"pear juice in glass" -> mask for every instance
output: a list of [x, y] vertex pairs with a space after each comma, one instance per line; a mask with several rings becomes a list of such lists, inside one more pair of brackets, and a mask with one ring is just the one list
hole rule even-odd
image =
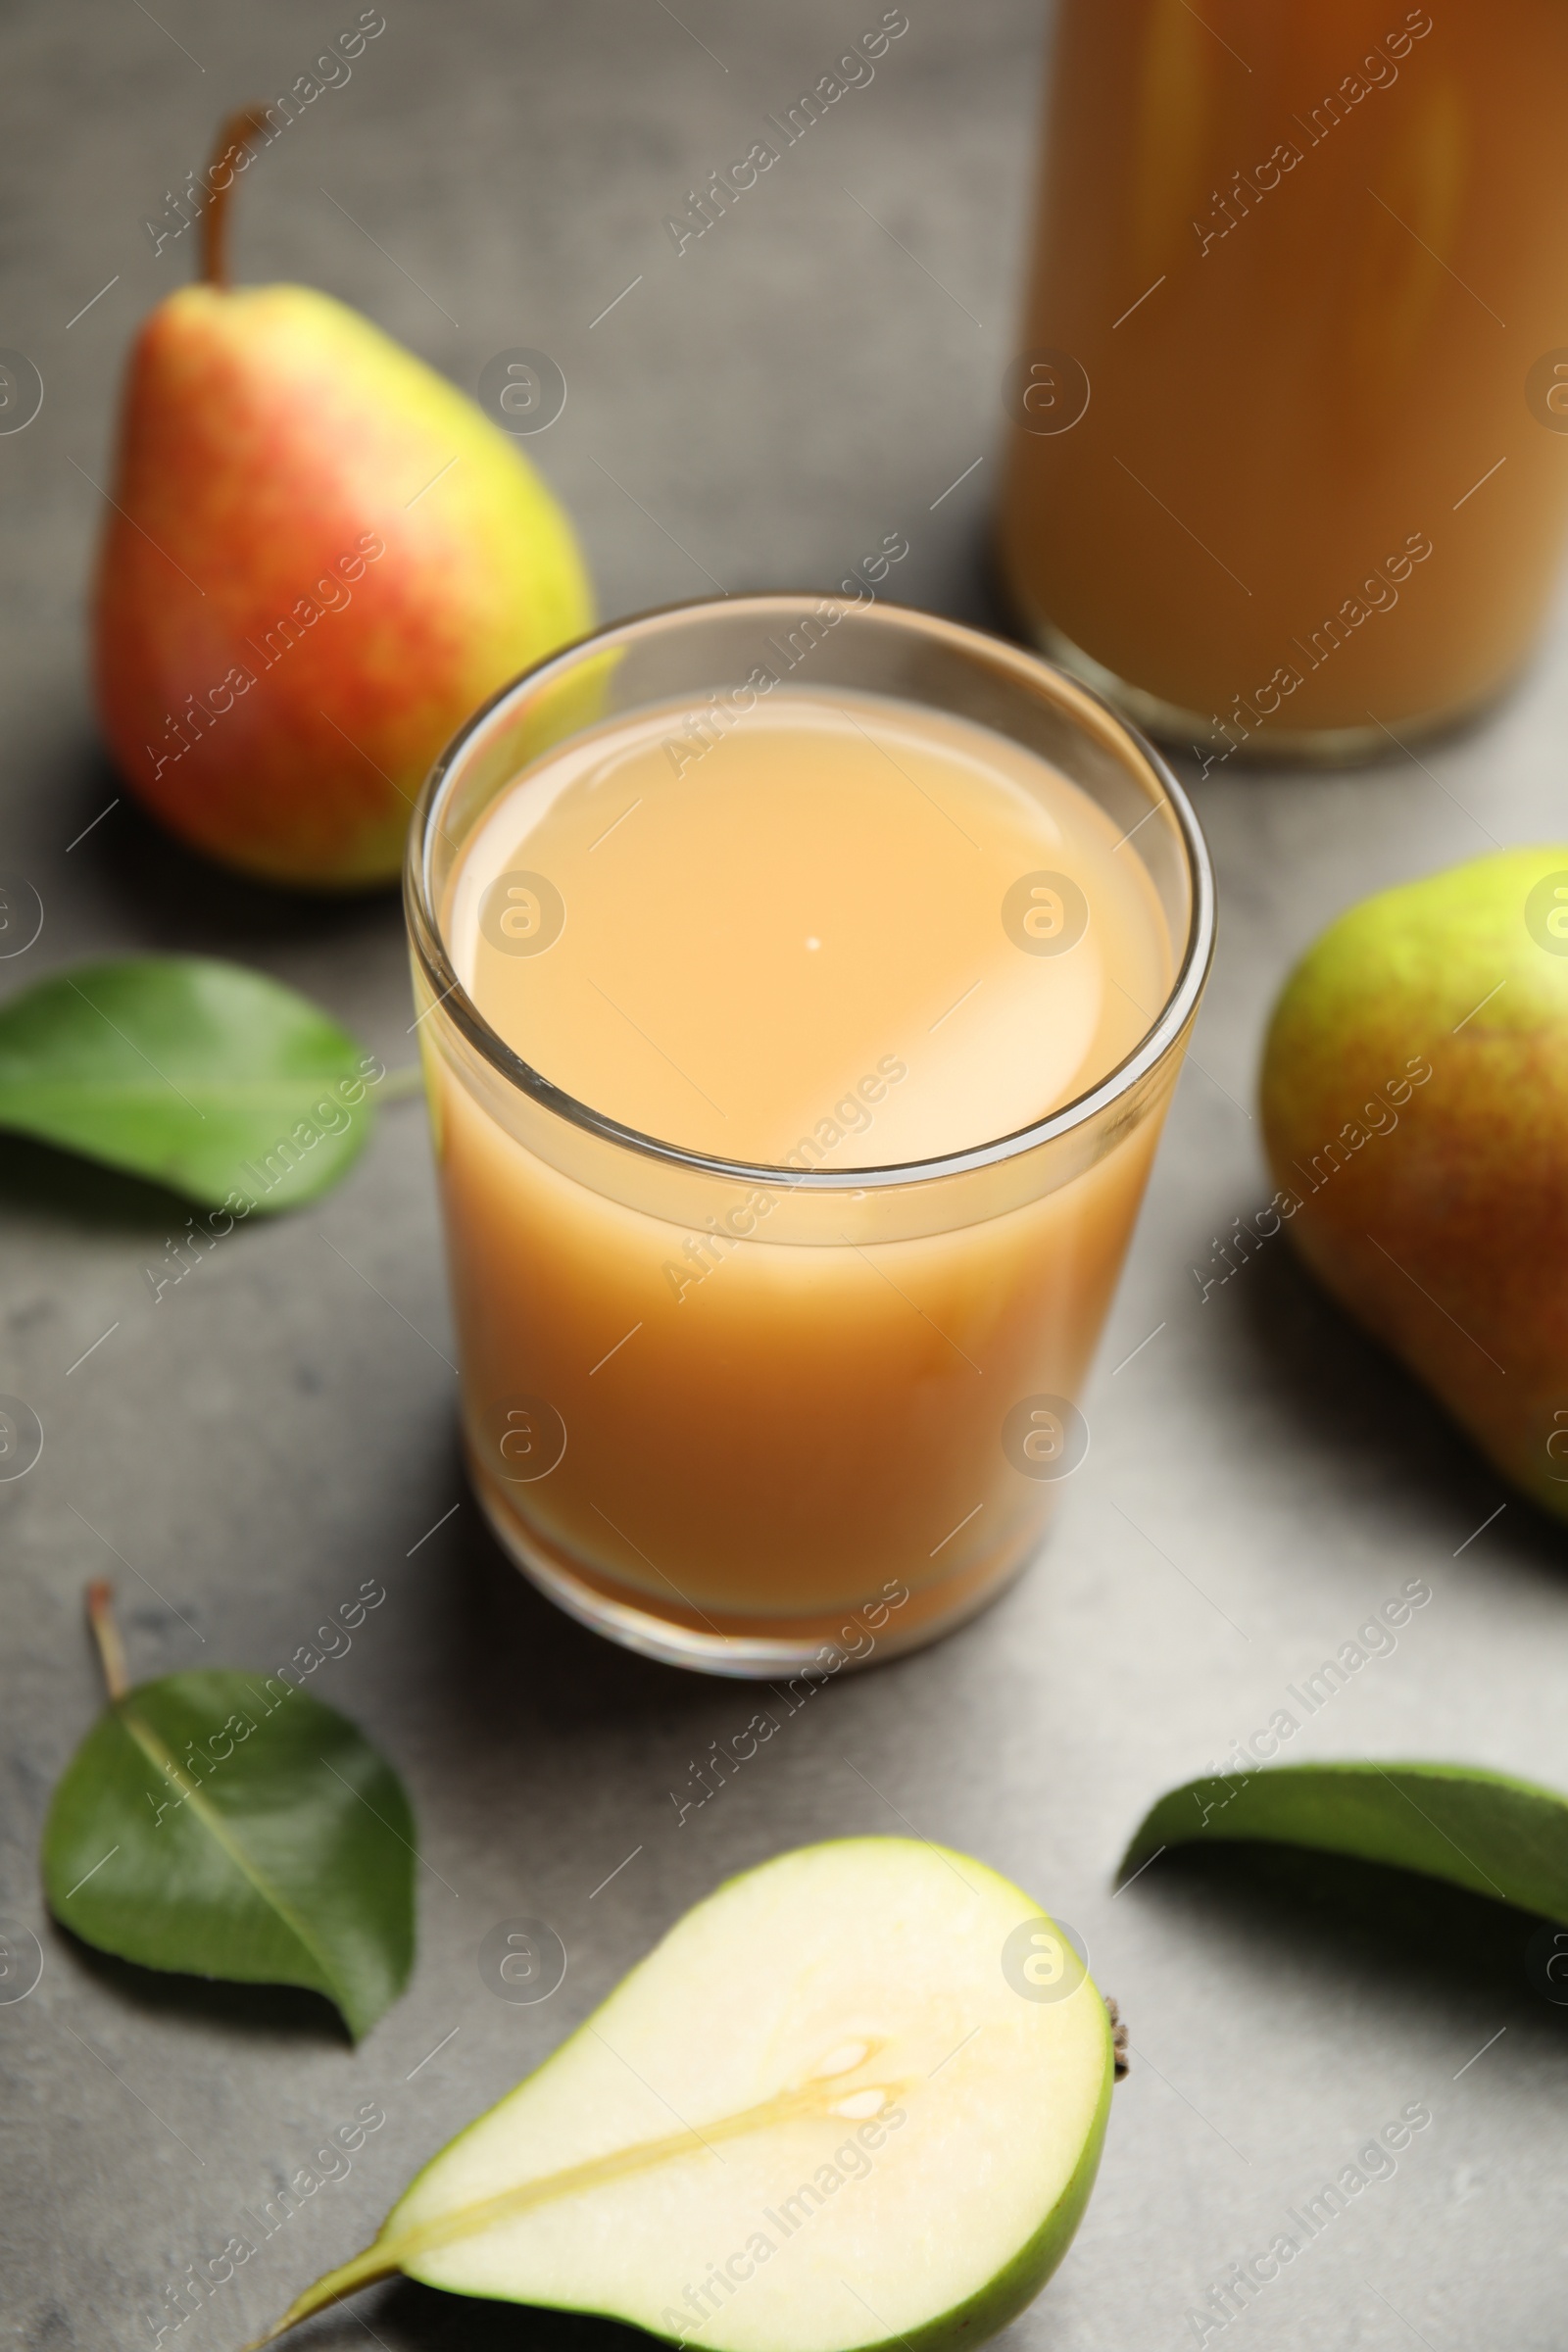
[[1210, 954], [1212, 886], [1194, 817], [1160, 760], [1090, 693], [1034, 656], [952, 624], [864, 600], [772, 596], [678, 609], [610, 628], [518, 680], [474, 719], [425, 787], [407, 870], [415, 972], [460, 1345], [466, 1444], [478, 1495], [512, 1556], [559, 1603], [632, 1647], [723, 1673], [767, 1676], [912, 1645], [971, 1613], [1027, 1559], [1090, 1435], [1077, 1402], [1131, 1231]]

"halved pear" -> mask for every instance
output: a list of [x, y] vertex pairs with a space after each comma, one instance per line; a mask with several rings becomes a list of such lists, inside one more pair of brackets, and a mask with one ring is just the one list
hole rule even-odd
[[272, 2334], [394, 2269], [444, 2290], [606, 2316], [718, 2352], [845, 2352], [868, 2346], [931, 2352], [998, 2330], [1035, 2295], [1065, 2252], [1094, 2184], [1114, 2073], [1108, 2010], [1063, 1936], [1019, 1888], [969, 1857], [907, 1838], [862, 1838], [799, 1848], [731, 1881], [686, 1915], [549, 2061], [445, 2148], [411, 2184], [369, 2250], [306, 2291]]

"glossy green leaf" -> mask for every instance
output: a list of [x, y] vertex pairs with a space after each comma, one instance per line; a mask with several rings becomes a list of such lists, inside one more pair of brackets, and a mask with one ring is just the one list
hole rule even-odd
[[1452, 1763], [1362, 1762], [1268, 1766], [1250, 1774], [1208, 1777], [1186, 1784], [1163, 1796], [1146, 1817], [1124, 1855], [1117, 1878], [1123, 1884], [1164, 1848], [1192, 1840], [1261, 1840], [1321, 1850], [1398, 1867], [1441, 1880], [1551, 1919], [1568, 1922], [1568, 1799], [1552, 1789], [1483, 1769]]
[[414, 1821], [398, 1775], [346, 1718], [288, 1682], [230, 1670], [183, 1672], [131, 1689], [108, 1706], [59, 1781], [46, 1826], [42, 1860], [47, 1898], [55, 1917], [86, 1942], [146, 1967], [244, 1982], [295, 1984], [318, 1991], [334, 2002], [358, 2039], [408, 1983], [414, 1953]]
[[0, 1125], [165, 1185], [203, 1205], [270, 1211], [296, 1205], [335, 1184], [364, 1148], [374, 1115], [369, 1092], [381, 1065], [309, 1001], [262, 973], [204, 957], [148, 957], [82, 965], [53, 975], [0, 1006]]

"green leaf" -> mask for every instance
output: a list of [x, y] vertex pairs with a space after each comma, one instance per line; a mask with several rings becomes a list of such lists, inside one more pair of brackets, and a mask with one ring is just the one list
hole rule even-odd
[[86, 1942], [146, 1967], [244, 1982], [288, 1984], [318, 1990], [334, 2002], [358, 2039], [407, 1984], [414, 1950], [414, 1821], [398, 1776], [347, 1719], [290, 1683], [230, 1670], [184, 1672], [136, 1687], [109, 1704], [56, 1787], [41, 1856], [47, 1899], [56, 1918]]
[[1554, 1920], [1568, 1922], [1568, 1799], [1554, 1790], [1494, 1772], [1454, 1763], [1366, 1762], [1270, 1766], [1250, 1774], [1208, 1777], [1186, 1784], [1161, 1797], [1140, 1826], [1119, 1867], [1122, 1884], [1163, 1848], [1195, 1839], [1270, 1841], [1356, 1857], [1437, 1878]]
[[221, 1206], [236, 1193], [262, 1211], [292, 1207], [326, 1190], [345, 1173], [367, 1142], [374, 1114], [366, 1076], [380, 1065], [309, 1001], [261, 973], [204, 957], [149, 957], [83, 965], [51, 976], [0, 1007], [0, 1125], [165, 1185], [203, 1205]]

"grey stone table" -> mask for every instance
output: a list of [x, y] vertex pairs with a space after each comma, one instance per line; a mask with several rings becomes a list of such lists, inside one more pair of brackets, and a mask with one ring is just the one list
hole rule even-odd
[[[746, 1720], [745, 1690], [640, 1663], [576, 1630], [524, 1588], [480, 1526], [454, 1449], [451, 1347], [428, 1152], [416, 1102], [388, 1108], [367, 1163], [318, 1208], [236, 1238], [156, 1306], [144, 1274], [181, 1219], [166, 1200], [21, 1147], [0, 1152], [1, 1389], [28, 1399], [47, 1433], [37, 1469], [0, 1492], [5, 1635], [0, 1907], [43, 1942], [37, 1989], [1, 2010], [3, 2341], [44, 2349], [152, 2346], [149, 2313], [366, 2100], [387, 2124], [168, 2344], [225, 2352], [368, 2235], [413, 2167], [556, 2043], [676, 1915], [725, 1874], [802, 1839], [905, 1827], [980, 1852], [1071, 1920], [1133, 2023], [1134, 2073], [1117, 2095], [1101, 2187], [1065, 2267], [1012, 2335], [1038, 2352], [1191, 2343], [1188, 2309], [1407, 2102], [1426, 2101], [1433, 2125], [1223, 2335], [1271, 2346], [1556, 2350], [1562, 2337], [1568, 2140], [1564, 2018], [1530, 1990], [1518, 1926], [1487, 1907], [1371, 1876], [1161, 1864], [1113, 1899], [1120, 1844], [1156, 1790], [1220, 1757], [1409, 1576], [1428, 1579], [1433, 1604], [1299, 1736], [1297, 1754], [1456, 1754], [1568, 1784], [1563, 1545], [1273, 1247], [1201, 1304], [1190, 1268], [1264, 1193], [1250, 1096], [1264, 1009], [1294, 953], [1344, 903], [1380, 883], [1561, 827], [1568, 622], [1510, 703], [1468, 736], [1355, 775], [1225, 772], [1197, 789], [1220, 873], [1223, 934], [1213, 982], [1090, 1397], [1095, 1446], [1043, 1559], [988, 1615], [930, 1652], [829, 1687], [707, 1806], [676, 1824], [693, 1758]], [[724, 588], [828, 583], [890, 529], [909, 538], [903, 598], [986, 620], [982, 548], [1045, 26], [1039, 0], [908, 1], [910, 30], [712, 233], [678, 258], [662, 220], [881, 13], [813, 0], [384, 1], [386, 27], [244, 183], [240, 274], [313, 279], [363, 308], [466, 385], [505, 346], [543, 346], [567, 373], [567, 411], [535, 451], [577, 515], [609, 613]], [[0, 862], [41, 892], [45, 930], [7, 983], [83, 955], [182, 947], [250, 960], [318, 996], [392, 1062], [407, 1060], [408, 988], [396, 904], [321, 906], [248, 889], [185, 858], [123, 803], [94, 742], [83, 680], [83, 596], [120, 363], [134, 319], [190, 269], [187, 239], [155, 256], [142, 222], [205, 157], [219, 109], [290, 86], [338, 19], [300, 0], [14, 1], [5, 21], [1, 342], [28, 353], [48, 387], [36, 423], [0, 443], [6, 698]], [[84, 1578], [116, 1577], [135, 1672], [282, 1657], [367, 1575], [389, 1595], [323, 1682], [399, 1763], [422, 1821], [418, 1969], [411, 1990], [355, 2053], [306, 1998], [191, 1987], [96, 1959], [46, 1923], [34, 1861], [47, 1791], [100, 1700], [80, 1618]], [[315, 2324], [316, 2346], [511, 2347], [610, 2334], [393, 2285]], [[486, 1929], [523, 1912], [552, 1922], [570, 1954], [566, 1982], [538, 2007], [492, 1998], [474, 1964]]]

